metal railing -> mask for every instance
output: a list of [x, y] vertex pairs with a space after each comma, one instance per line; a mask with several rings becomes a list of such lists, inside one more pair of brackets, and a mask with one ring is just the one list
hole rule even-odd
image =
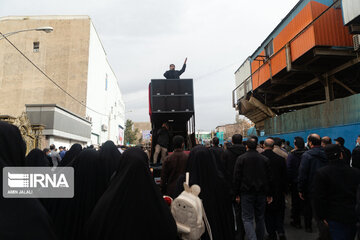
[[[322, 12], [307, 25], [297, 34], [282, 47], [277, 51], [274, 53], [269, 57], [263, 60], [263, 64], [250, 74], [250, 76], [248, 77], [232, 91], [232, 102], [233, 108], [236, 108], [237, 102], [237, 101], [248, 94], [253, 89], [250, 89], [246, 92], [245, 93], [246, 87], [244, 90], [244, 94], [239, 94], [239, 96], [236, 96], [236, 93], [239, 88], [243, 89], [242, 88], [242, 84], [243, 86], [248, 80], [252, 81], [252, 77], [257, 73], [264, 67], [265, 67], [267, 63], [271, 64], [271, 60], [283, 50], [286, 49], [286, 46], [291, 44], [294, 41], [310, 27], [322, 16], [333, 7], [340, 3], [340, 0], [335, 0], [333, 3]], [[270, 68], [270, 72], [271, 74], [271, 70]]]

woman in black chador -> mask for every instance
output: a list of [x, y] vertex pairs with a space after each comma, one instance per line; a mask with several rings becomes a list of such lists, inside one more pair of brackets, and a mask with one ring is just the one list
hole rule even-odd
[[132, 148], [122, 153], [120, 164], [116, 174], [112, 180], [109, 187], [99, 201], [94, 210], [86, 227], [86, 239], [105, 239], [109, 240], [116, 239], [124, 239], [131, 240], [144, 239], [168, 240], [177, 239], [177, 230], [175, 222], [168, 207], [162, 197], [159, 190], [152, 177], [147, 162], [147, 156], [140, 148]]
[[65, 154], [64, 158], [60, 161], [59, 166], [66, 166], [68, 165], [79, 155], [82, 150], [82, 146], [80, 144], [76, 143], [71, 146], [71, 147]]
[[99, 154], [98, 152], [92, 149], [85, 149], [67, 166], [72, 166], [74, 169], [74, 197], [69, 199], [64, 198], [54, 199], [50, 204], [50, 208], [49, 212], [53, 219], [56, 232], [59, 240], [83, 239], [84, 227], [85, 224], [89, 218], [97, 202], [105, 191], [106, 189], [106, 176], [99, 171], [103, 168], [104, 163], [100, 161]]
[[[54, 240], [55, 236], [52, 227], [51, 220], [46, 211], [38, 200], [33, 198], [4, 198], [1, 193], [0, 200], [0, 240], [4, 239], [21, 240], [26, 239], [49, 240]], [[3, 193], [3, 167], [25, 167], [25, 159], [26, 147], [19, 130], [16, 126], [0, 121], [0, 192]]]
[[[197, 146], [191, 150], [188, 161], [187, 168], [187, 172], [191, 175], [189, 180], [190, 186], [196, 184], [200, 186], [201, 190], [199, 196], [202, 200], [207, 217], [209, 221], [213, 237], [214, 240], [223, 240], [234, 239], [235, 229], [234, 217], [232, 209], [232, 204], [229, 186], [225, 181], [222, 173], [217, 169], [215, 157], [210, 151], [210, 150], [203, 146]], [[180, 194], [183, 189], [182, 185], [184, 181], [184, 176], [179, 178], [178, 185], [178, 191]], [[210, 239], [206, 232], [201, 239]]]
[[35, 148], [29, 152], [25, 159], [25, 162], [26, 166], [33, 167], [49, 167], [49, 162], [45, 154], [42, 150]]
[[99, 152], [100, 157], [100, 161], [103, 163], [103, 167], [104, 167], [102, 170], [105, 175], [108, 182], [110, 181], [119, 165], [120, 161], [121, 154], [113, 142], [109, 140], [104, 143], [103, 143]]

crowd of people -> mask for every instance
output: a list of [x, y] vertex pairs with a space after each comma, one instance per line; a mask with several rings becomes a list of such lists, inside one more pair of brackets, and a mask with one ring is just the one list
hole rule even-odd
[[[314, 134], [310, 134], [306, 142], [300, 137], [294, 138], [294, 149], [287, 143], [278, 138], [268, 138], [259, 144], [257, 136], [249, 137], [244, 143], [241, 134], [234, 134], [231, 144], [226, 144], [224, 148], [219, 145], [219, 139], [214, 138], [210, 147], [199, 145], [191, 149], [190, 154], [184, 152], [184, 137], [175, 135], [172, 141], [175, 151], [167, 154], [162, 163], [160, 188], [156, 185], [149, 166], [149, 157], [141, 147], [121, 149], [111, 141], [104, 142], [99, 149], [84, 148], [79, 144], [73, 144], [69, 150], [63, 149], [57, 152], [55, 145], [46, 150], [33, 149], [26, 156], [26, 146], [17, 127], [0, 121], [0, 166], [49, 166], [56, 167], [69, 166], [74, 168], [74, 181], [75, 185], [73, 198], [8, 198], [0, 197], [0, 239], [95, 239], [179, 239], [177, 225], [163, 196], [167, 195], [174, 199], [184, 190], [185, 173], [189, 172], [189, 185], [198, 184], [201, 189], [200, 194], [211, 230], [211, 234], [206, 231], [201, 238], [218, 240], [239, 239], [259, 240], [264, 239], [287, 239], [284, 227], [285, 208], [287, 196], [291, 195], [291, 209], [292, 227], [301, 228], [303, 216], [305, 231], [312, 232], [313, 217], [319, 229], [320, 239], [354, 239], [360, 210], [359, 199], [356, 198], [360, 180], [360, 135], [357, 141], [357, 146], [352, 152], [345, 150], [343, 138], [336, 138], [336, 144], [332, 144], [331, 139]], [[3, 182], [3, 171], [0, 171], [0, 178]]]
[[[314, 232], [313, 226], [315, 222], [320, 239], [347, 240], [354, 240], [357, 230], [357, 224], [360, 219], [360, 135], [356, 140], [356, 147], [352, 152], [344, 146], [345, 140], [341, 137], [336, 138], [334, 144], [329, 136], [321, 137], [317, 134], [310, 134], [306, 140], [301, 137], [295, 137], [293, 148], [288, 140], [269, 137], [262, 141], [258, 142], [258, 137], [250, 136], [245, 142], [241, 134], [235, 134], [232, 138], [232, 142], [224, 144], [224, 149], [219, 143], [219, 139], [215, 137], [207, 147], [198, 146], [192, 149], [188, 157], [184, 152], [184, 139], [178, 135], [173, 138], [174, 153], [165, 158], [163, 163], [160, 188], [163, 194], [176, 198], [182, 190], [181, 185], [184, 179], [184, 172], [190, 172], [190, 184], [197, 184], [205, 191], [199, 195], [203, 202], [208, 216], [214, 239], [236, 239], [263, 240], [287, 239], [284, 226], [286, 202], [291, 203], [291, 226], [297, 229], [303, 228], [308, 233]], [[204, 239], [210, 239], [205, 234]]]

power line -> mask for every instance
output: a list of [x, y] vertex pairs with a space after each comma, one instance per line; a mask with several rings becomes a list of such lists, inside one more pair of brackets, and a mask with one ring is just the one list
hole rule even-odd
[[223, 71], [228, 68], [234, 66], [234, 65], [239, 63], [239, 61], [235, 61], [237, 62], [234, 62], [230, 64], [224, 66], [215, 70], [204, 74], [199, 76], [199, 77], [196, 78], [199, 80], [211, 75], [214, 75], [219, 72]]
[[57, 83], [50, 77], [39, 67], [30, 59], [19, 49], [3, 34], [0, 31], [0, 35], [11, 45], [27, 60], [39, 71], [49, 80], [55, 85], [62, 91], [78, 103], [88, 109], [100, 115], [107, 116], [109, 115], [105, 114], [104, 114], [97, 111], [91, 108], [86, 105], [69, 93]]

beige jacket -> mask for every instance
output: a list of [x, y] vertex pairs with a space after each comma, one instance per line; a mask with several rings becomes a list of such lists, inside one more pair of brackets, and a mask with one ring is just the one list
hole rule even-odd
[[288, 154], [279, 147], [280, 146], [275, 145], [273, 151], [273, 152], [282, 157], [286, 160], [287, 160]]

